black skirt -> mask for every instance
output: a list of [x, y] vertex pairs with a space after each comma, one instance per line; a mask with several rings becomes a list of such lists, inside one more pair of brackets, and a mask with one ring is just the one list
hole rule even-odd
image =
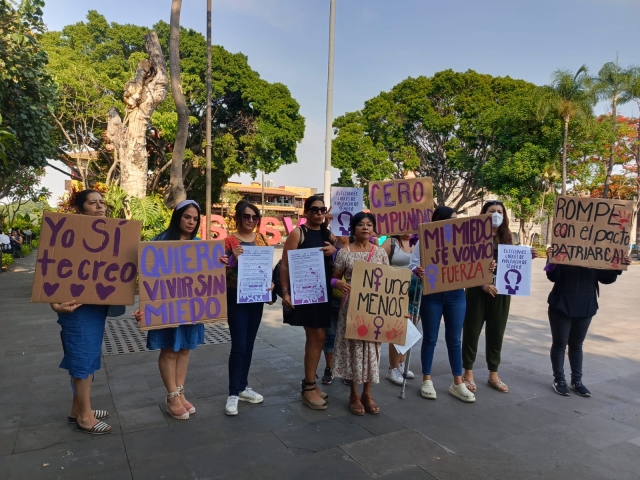
[[[313, 328], [329, 328], [331, 324], [331, 302], [325, 302], [325, 303], [298, 305], [293, 310], [283, 309], [283, 313], [284, 323], [294, 326], [299, 326]], [[328, 293], [332, 293], [330, 289]]]

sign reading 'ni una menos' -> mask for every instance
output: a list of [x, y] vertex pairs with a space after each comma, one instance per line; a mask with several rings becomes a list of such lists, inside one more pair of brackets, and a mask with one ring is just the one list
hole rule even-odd
[[631, 201], [582, 197], [560, 196], [556, 200], [553, 222], [553, 253], [551, 263], [572, 265], [603, 269], [626, 270], [627, 266], [622, 263], [622, 259], [629, 249], [630, 241], [630, 233], [633, 215], [633, 206]]
[[140, 221], [46, 212], [43, 216], [31, 301], [41, 303], [59, 303], [68, 302], [74, 299], [81, 304], [108, 305], [133, 305], [135, 297], [137, 266], [137, 244], [140, 238], [141, 226]]
[[493, 233], [491, 215], [472, 216], [428, 223], [421, 225], [420, 238], [420, 247], [421, 265], [425, 270], [423, 281], [423, 295], [448, 291], [492, 283], [492, 275], [489, 270], [493, 257]]
[[431, 177], [421, 178], [390, 180], [369, 183], [369, 191], [370, 211], [376, 217], [377, 227], [377, 232], [380, 236], [407, 233], [418, 233], [420, 224], [430, 221], [434, 206], [433, 201], [433, 188]]
[[143, 314], [143, 320], [140, 326], [141, 330], [147, 330], [199, 323], [210, 323], [226, 320], [227, 314], [225, 264], [220, 260], [224, 253], [224, 240], [214, 241], [166, 241], [140, 242], [138, 250], [140, 273], [140, 309]]

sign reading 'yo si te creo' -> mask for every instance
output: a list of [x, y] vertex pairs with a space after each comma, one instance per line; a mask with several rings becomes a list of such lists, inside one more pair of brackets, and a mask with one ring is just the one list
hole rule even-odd
[[140, 221], [46, 212], [43, 216], [31, 301], [39, 303], [57, 303], [68, 302], [74, 299], [81, 304], [108, 305], [130, 305], [134, 304], [137, 270], [137, 244], [140, 238], [141, 226]]
[[143, 320], [140, 325], [141, 330], [175, 327], [182, 325], [200, 323], [211, 323], [226, 320], [227, 314], [225, 264], [220, 260], [224, 253], [224, 240], [209, 241], [164, 241], [140, 242], [138, 247], [140, 278], [140, 310], [143, 314]]

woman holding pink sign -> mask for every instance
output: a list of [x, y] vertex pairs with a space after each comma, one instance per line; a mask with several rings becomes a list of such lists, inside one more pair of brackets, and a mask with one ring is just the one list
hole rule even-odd
[[[343, 292], [343, 297], [340, 309], [335, 342], [335, 350], [333, 358], [333, 374], [344, 379], [350, 380], [351, 393], [349, 399], [349, 409], [355, 415], [362, 416], [366, 412], [372, 414], [378, 414], [380, 409], [373, 399], [371, 393], [372, 383], [379, 383], [379, 364], [381, 349], [381, 343], [359, 340], [346, 339], [347, 317], [349, 302], [350, 285], [355, 261], [364, 261], [384, 265], [389, 265], [389, 261], [385, 250], [371, 243], [370, 238], [375, 231], [376, 225], [375, 217], [371, 213], [360, 212], [353, 217], [350, 227], [350, 232], [355, 240], [348, 246], [340, 250], [337, 255], [333, 272], [332, 287], [336, 288]], [[364, 384], [362, 394], [358, 393], [357, 387], [359, 383]]]
[[[69, 302], [52, 303], [51, 307], [58, 315], [58, 322], [61, 327], [61, 337], [64, 355], [60, 368], [67, 369], [71, 378], [73, 400], [68, 422], [75, 425], [75, 431], [97, 435], [105, 434], [111, 432], [111, 426], [102, 421], [109, 416], [109, 412], [102, 410], [91, 410], [91, 388], [95, 372], [101, 368], [101, 350], [106, 319], [109, 307], [105, 305], [94, 305], [78, 304], [75, 299]], [[78, 214], [101, 217], [106, 216], [106, 204], [100, 193], [94, 190], [84, 190], [76, 194], [74, 203]]]
[[[193, 324], [170, 328], [155, 329], [147, 332], [147, 349], [152, 350], [160, 349], [158, 364], [161, 376], [167, 392], [165, 410], [172, 417], [179, 420], [188, 420], [189, 416], [196, 413], [196, 408], [184, 397], [184, 388], [188, 367], [190, 351], [196, 348], [200, 344], [204, 344], [204, 324]], [[152, 241], [165, 241], [198, 240], [197, 234], [200, 224], [201, 209], [194, 200], [184, 200], [176, 206], [167, 229], [152, 239]], [[133, 314], [139, 324], [143, 321], [143, 314], [138, 308]]]

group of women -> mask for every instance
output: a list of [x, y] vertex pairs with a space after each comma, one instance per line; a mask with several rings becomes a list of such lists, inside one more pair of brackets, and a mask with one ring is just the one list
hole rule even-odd
[[[316, 373], [324, 349], [327, 362], [322, 383], [331, 383], [334, 376], [341, 377], [350, 388], [349, 409], [354, 415], [377, 414], [381, 410], [372, 397], [372, 384], [379, 382], [381, 343], [346, 339], [346, 324], [354, 262], [360, 261], [411, 269], [414, 276], [410, 292], [418, 291], [424, 270], [421, 266], [419, 244], [414, 245], [410, 235], [393, 236], [380, 247], [376, 245], [376, 220], [372, 214], [363, 212], [354, 215], [349, 226], [350, 237], [335, 237], [327, 227], [328, 211], [320, 197], [312, 196], [304, 204], [305, 224], [293, 230], [284, 244], [280, 274], [284, 323], [305, 328], [304, 375], [301, 394], [302, 403], [313, 410], [326, 410], [329, 396], [318, 387]], [[426, 399], [436, 399], [437, 395], [431, 376], [434, 354], [441, 320], [444, 316], [445, 337], [453, 380], [448, 393], [464, 402], [474, 402], [476, 389], [473, 372], [479, 337], [485, 324], [488, 385], [500, 392], [507, 393], [509, 388], [498, 376], [503, 338], [509, 313], [510, 297], [498, 294], [493, 282], [483, 286], [422, 296], [419, 309], [424, 335], [421, 352], [423, 378], [420, 393]], [[547, 276], [554, 284], [549, 300], [549, 318], [553, 340], [551, 351], [555, 391], [563, 396], [569, 394], [563, 371], [564, 353], [568, 344], [571, 369], [571, 388], [584, 397], [591, 394], [582, 383], [582, 344], [597, 306], [598, 283], [613, 283], [621, 272], [547, 264]], [[246, 246], [268, 246], [268, 241], [258, 230], [262, 216], [256, 206], [243, 200], [236, 205], [236, 231], [225, 239], [225, 255], [221, 260], [227, 265], [227, 306], [231, 345], [229, 360], [229, 392], [224, 413], [238, 415], [238, 402], [260, 403], [264, 398], [247, 384], [255, 339], [262, 319], [263, 303], [237, 304], [238, 259]], [[101, 345], [106, 316], [120, 314], [112, 307], [79, 304], [72, 301], [50, 305], [58, 313], [64, 357], [60, 367], [69, 370], [74, 398], [68, 420], [78, 431], [93, 434], [108, 434], [112, 429], [105, 421], [110, 412], [92, 408], [90, 394], [94, 372], [100, 368]], [[146, 348], [159, 351], [158, 366], [166, 391], [166, 413], [174, 418], [187, 421], [197, 410], [184, 396], [190, 351], [204, 342], [204, 325], [194, 324], [148, 331]], [[290, 294], [288, 251], [308, 248], [323, 250], [327, 288], [334, 291], [334, 302], [294, 306]], [[152, 240], [197, 240], [201, 211], [195, 200], [185, 200], [176, 206], [167, 229]], [[493, 200], [483, 206], [482, 213], [492, 215], [495, 258], [490, 270], [495, 271], [498, 244], [513, 244], [503, 203]], [[84, 190], [75, 196], [75, 205], [80, 215], [105, 216], [106, 206], [102, 196], [94, 190]], [[390, 344], [389, 353], [390, 364], [386, 377], [395, 384], [403, 381], [404, 358]], [[442, 206], [435, 209], [432, 222], [456, 217], [454, 209]], [[142, 313], [136, 309], [134, 316], [138, 322], [142, 321]], [[410, 313], [418, 314], [415, 302]], [[627, 254], [623, 263], [631, 263]]]

